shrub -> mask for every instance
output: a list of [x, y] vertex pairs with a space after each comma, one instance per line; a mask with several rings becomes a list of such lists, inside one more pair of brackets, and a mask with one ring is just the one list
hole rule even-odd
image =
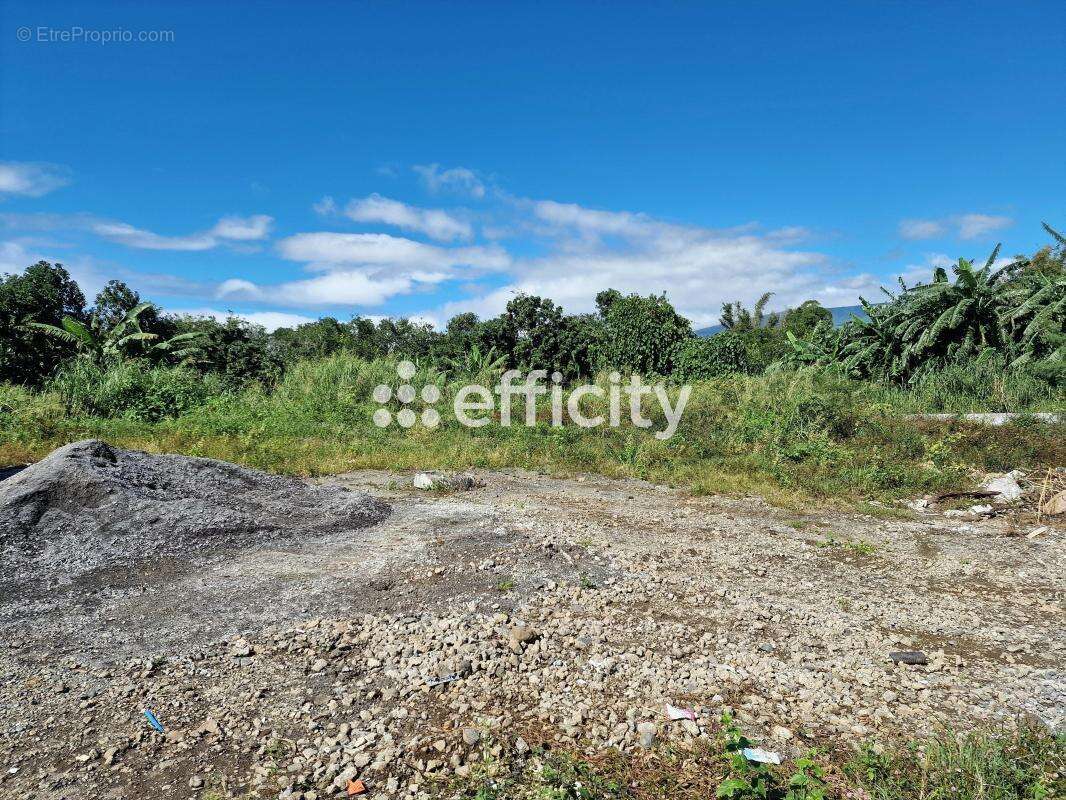
[[151, 422], [180, 415], [203, 403], [208, 396], [221, 390], [216, 380], [202, 377], [183, 367], [152, 366], [138, 360], [119, 362], [103, 367], [91, 363], [85, 359], [75, 359], [62, 366], [50, 383], [50, 388], [58, 394], [69, 413], [80, 416], [121, 417]]
[[694, 337], [685, 341], [679, 346], [675, 359], [675, 376], [683, 380], [700, 380], [738, 373], [748, 373], [752, 371], [752, 362], [748, 353], [748, 344], [743, 334], [727, 331], [706, 338]]
[[652, 295], [647, 297], [606, 292], [597, 297], [605, 323], [604, 366], [624, 373], [633, 372], [644, 375], [667, 375], [672, 371], [675, 354], [680, 344], [693, 336], [689, 321], [678, 314], [665, 296]]

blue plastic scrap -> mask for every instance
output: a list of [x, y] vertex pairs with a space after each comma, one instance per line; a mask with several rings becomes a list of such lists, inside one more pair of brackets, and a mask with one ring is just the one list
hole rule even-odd
[[157, 731], [161, 733], [165, 733], [164, 728], [152, 711], [148, 709], [144, 709], [143, 713], [152, 727]]

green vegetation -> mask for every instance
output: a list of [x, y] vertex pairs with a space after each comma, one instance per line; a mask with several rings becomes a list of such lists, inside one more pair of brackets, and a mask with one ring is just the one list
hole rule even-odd
[[[1026, 420], [1001, 428], [923, 423], [904, 417], [912, 402], [903, 392], [818, 373], [785, 373], [757, 376], [734, 375], [696, 384], [675, 436], [665, 442], [648, 432], [630, 427], [590, 429], [552, 426], [543, 410], [538, 425], [467, 429], [446, 414], [439, 429], [376, 427], [370, 419], [377, 406], [370, 395], [377, 384], [396, 384], [395, 362], [341, 354], [293, 365], [271, 392], [255, 383], [241, 390], [225, 390], [222, 379], [198, 380], [187, 368], [153, 367], [134, 362], [104, 370], [77, 361], [60, 372], [45, 391], [0, 386], [0, 459], [12, 464], [37, 459], [64, 442], [98, 436], [123, 446], [220, 458], [285, 474], [318, 475], [360, 468], [407, 469], [458, 469], [514, 466], [560, 473], [598, 472], [614, 476], [633, 476], [686, 487], [698, 493], [759, 493], [785, 505], [809, 498], [887, 499], [967, 485], [971, 470], [1005, 470], [1021, 464], [1037, 467], [1066, 463], [1064, 426]], [[437, 383], [449, 404], [456, 386], [431, 367], [422, 367], [411, 384]], [[176, 406], [182, 410], [176, 418], [164, 416]], [[665, 424], [656, 410], [654, 430]]]
[[[640, 297], [606, 289], [597, 296], [597, 314], [567, 315], [549, 299], [519, 295], [493, 320], [459, 314], [440, 333], [406, 320], [327, 319], [271, 333], [243, 321], [167, 316], [120, 282], [112, 281], [90, 306], [63, 267], [42, 262], [0, 280], [0, 461], [29, 461], [68, 441], [94, 435], [128, 447], [217, 457], [277, 472], [312, 475], [357, 468], [440, 469], [513, 466], [564, 473], [593, 471], [680, 485], [698, 493], [757, 493], [787, 505], [813, 497], [879, 501], [962, 486], [978, 471], [1064, 464], [1063, 427], [1025, 418], [1004, 429], [925, 423], [908, 416], [928, 412], [1064, 410], [1066, 385], [1063, 380], [1064, 246], [1057, 245], [1003, 267], [993, 258], [981, 269], [960, 260], [953, 283], [941, 269], [929, 284], [906, 289], [881, 305], [866, 304], [871, 318], [831, 329], [827, 311], [811, 301], [778, 316], [764, 313], [769, 293], [750, 311], [735, 303], [723, 309], [724, 333], [700, 339], [663, 296]], [[380, 429], [372, 423], [374, 386], [397, 385], [396, 363], [403, 357], [419, 365], [412, 385], [439, 387], [444, 410], [462, 384], [496, 382], [504, 369], [559, 371], [565, 384], [592, 379], [608, 387], [608, 372], [634, 370], [676, 392], [683, 381], [694, 387], [675, 437], [661, 442], [650, 433], [665, 427], [656, 403], [652, 429], [553, 427], [547, 406], [538, 408], [537, 426], [463, 428], [446, 412], [440, 429]], [[601, 401], [585, 397], [587, 413]]]
[[590, 758], [562, 751], [535, 749], [527, 759], [482, 761], [462, 782], [441, 788], [437, 796], [476, 800], [701, 800], [718, 797], [734, 800], [839, 800], [862, 797], [871, 800], [1037, 800], [1062, 796], [1066, 788], [1066, 737], [1052, 735], [1040, 728], [1023, 726], [1015, 730], [990, 729], [964, 733], [945, 731], [928, 739], [865, 747], [856, 755], [836, 757], [815, 751], [777, 766], [749, 761], [742, 750], [752, 746], [726, 714], [717, 733], [687, 745], [668, 745], [624, 754], [612, 749]]
[[954, 281], [941, 266], [934, 271], [932, 282], [907, 288], [901, 281], [901, 293], [885, 292], [890, 300], [877, 306], [862, 300], [868, 320], [853, 319], [837, 330], [823, 320], [804, 339], [786, 330], [791, 351], [782, 361], [781, 366], [819, 368], [859, 378], [868, 378], [906, 385], [919, 384], [943, 370], [984, 365], [1000, 372], [1016, 371], [1026, 379], [1061, 387], [1066, 380], [1066, 239], [1045, 223], [1045, 227], [1057, 243], [1030, 258], [1020, 256], [1000, 266], [998, 245], [980, 269], [961, 257], [953, 268]]
[[894, 800], [898, 798], [957, 798], [961, 800], [1039, 800], [1066, 796], [1066, 735], [1055, 736], [1040, 727], [1024, 726], [1015, 732], [988, 730], [960, 734], [945, 732], [927, 741], [913, 741], [881, 752], [869, 745], [845, 766], [844, 774], [867, 792], [871, 800]]
[[876, 545], [865, 541], [852, 541], [839, 539], [830, 534], [827, 538], [818, 543], [818, 547], [842, 547], [856, 553], [864, 555], [870, 555], [877, 551]]
[[[804, 507], [811, 498], [843, 500], [868, 513], [886, 517], [907, 513], [882, 502], [969, 485], [979, 472], [1066, 464], [1066, 425], [1024, 416], [1001, 428], [924, 421], [912, 415], [930, 412], [1066, 410], [1066, 242], [1053, 231], [1057, 245], [1002, 266], [994, 253], [981, 268], [960, 259], [952, 279], [940, 269], [929, 284], [903, 288], [880, 305], [864, 303], [868, 318], [833, 329], [827, 311], [811, 301], [780, 315], [766, 314], [767, 294], [749, 311], [736, 302], [723, 309], [724, 333], [701, 340], [663, 296], [640, 297], [607, 290], [597, 295], [597, 314], [567, 315], [549, 299], [518, 295], [496, 319], [459, 314], [439, 333], [406, 320], [327, 319], [271, 333], [242, 321], [167, 316], [118, 281], [108, 285], [91, 307], [63, 267], [42, 262], [0, 280], [0, 465], [30, 461], [69, 441], [96, 436], [125, 447], [219, 458], [274, 472], [314, 475], [364, 468], [419, 470], [518, 467], [564, 474], [594, 472], [683, 486], [695, 493], [759, 494], [784, 506]], [[518, 764], [486, 764], [455, 792], [465, 798], [806, 798], [1047, 798], [1063, 791], [1064, 740], [1032, 729], [954, 735], [864, 752], [844, 763], [816, 754], [775, 768], [756, 764], [741, 755], [747, 741], [727, 717], [718, 735], [693, 745], [591, 759], [544, 751]], [[396, 386], [400, 359], [416, 362], [412, 386], [437, 386], [444, 410], [464, 384], [493, 384], [505, 369], [559, 371], [564, 384], [589, 379], [608, 389], [611, 371], [634, 371], [662, 382], [676, 399], [681, 383], [692, 384], [691, 396], [673, 438], [660, 441], [651, 433], [666, 426], [659, 407], [644, 407], [652, 428], [554, 426], [543, 396], [533, 426], [466, 428], [445, 412], [437, 429], [378, 427], [372, 421], [376, 385]], [[875, 546], [828, 537], [824, 543], [869, 556]], [[603, 411], [604, 400], [586, 396], [586, 415]], [[499, 592], [513, 590], [513, 580], [502, 579]], [[387, 402], [394, 415], [402, 406], [395, 397]]]

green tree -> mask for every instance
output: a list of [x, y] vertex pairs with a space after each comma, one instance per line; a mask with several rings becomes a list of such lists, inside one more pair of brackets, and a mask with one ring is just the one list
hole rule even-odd
[[264, 328], [234, 316], [221, 323], [213, 318], [183, 315], [170, 319], [179, 333], [198, 333], [200, 349], [195, 362], [196, 367], [202, 372], [218, 375], [227, 388], [237, 388], [256, 381], [269, 386], [279, 379], [283, 372], [283, 364], [273, 350], [269, 336]]
[[501, 318], [501, 332], [511, 367], [525, 370], [544, 369], [550, 372], [561, 367], [563, 342], [563, 310], [551, 300], [531, 295], [519, 294], [507, 303], [506, 309]]
[[492, 383], [507, 367], [507, 356], [497, 352], [494, 346], [483, 352], [478, 344], [474, 343], [464, 352], [445, 358], [440, 361], [443, 370], [448, 379], [457, 382], [474, 382], [484, 385]]
[[582, 377], [591, 377], [603, 366], [606, 337], [605, 323], [601, 317], [591, 314], [563, 316], [560, 334], [560, 351], [556, 367], [562, 374], [565, 380], [575, 380]]
[[897, 332], [903, 343], [903, 357], [908, 368], [933, 359], [948, 361], [985, 357], [998, 351], [1004, 353], [1009, 338], [1003, 321], [1008, 308], [1008, 295], [1005, 291], [1005, 280], [1020, 268], [1021, 262], [1014, 262], [998, 269], [993, 268], [1001, 247], [997, 245], [982, 268], [975, 268], [972, 261], [960, 258], [953, 268], [955, 280], [950, 281], [944, 268], [935, 269], [933, 283], [915, 286], [904, 299], [904, 317]]
[[738, 300], [731, 304], [723, 304], [719, 323], [727, 330], [745, 331], [763, 328], [777, 328], [780, 322], [780, 317], [775, 313], [765, 315], [765, 307], [772, 296], [773, 292], [765, 292], [756, 302], [751, 312]]
[[693, 337], [682, 342], [675, 357], [674, 364], [674, 373], [683, 380], [702, 380], [730, 374], [754, 372], [753, 363], [748, 350], [748, 339], [741, 333], [727, 330], [709, 337]]
[[77, 284], [62, 265], [41, 261], [26, 269], [22, 274], [4, 275], [0, 280], [0, 381], [39, 386], [74, 349], [70, 344], [52, 337], [28, 323], [35, 322], [59, 326], [66, 316], [81, 321], [85, 319], [85, 298]]
[[375, 332], [376, 351], [382, 356], [394, 356], [408, 358], [412, 360], [422, 359], [428, 356], [433, 348], [437, 335], [429, 324], [414, 322], [406, 318], [397, 319], [385, 318], [378, 322]]
[[[131, 311], [142, 303], [139, 294], [122, 281], [111, 279], [95, 297], [92, 313], [96, 315], [102, 327], [108, 329], [115, 327]], [[143, 330], [148, 330], [147, 318], [154, 309], [145, 309], [140, 316], [140, 325]]]
[[293, 328], [280, 328], [274, 331], [271, 338], [276, 355], [284, 364], [290, 364], [300, 360], [323, 358], [343, 350], [357, 350], [358, 338], [356, 330], [350, 325], [340, 323], [337, 319], [328, 316]]
[[678, 314], [663, 294], [644, 297], [634, 294], [623, 296], [614, 293], [605, 306], [604, 367], [622, 372], [635, 372], [645, 375], [667, 375], [672, 371], [674, 358], [680, 344], [693, 336], [690, 322]]
[[816, 300], [807, 300], [798, 307], [786, 310], [782, 323], [784, 330], [800, 338], [804, 338], [811, 334], [821, 323], [833, 324], [833, 316], [831, 311], [825, 308]]

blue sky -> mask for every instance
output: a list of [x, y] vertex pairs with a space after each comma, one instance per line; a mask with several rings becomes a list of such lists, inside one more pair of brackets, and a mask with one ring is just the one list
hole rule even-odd
[[323, 315], [416, 316], [439, 322], [462, 310], [495, 315], [517, 290], [545, 294], [575, 312], [589, 310], [599, 289], [665, 293], [699, 325], [715, 323], [721, 303], [774, 290], [777, 308], [814, 298], [845, 306], [901, 273], [913, 280], [950, 257], [984, 258], [998, 240], [1010, 254], [1045, 244], [1040, 220], [1066, 228], [1066, 3], [952, 3], [332, 3], [31, 3], [8, 0], [0, 11], [0, 272], [18, 271], [39, 258], [64, 262], [90, 293], [117, 276], [169, 310], [240, 314], [269, 326]]

